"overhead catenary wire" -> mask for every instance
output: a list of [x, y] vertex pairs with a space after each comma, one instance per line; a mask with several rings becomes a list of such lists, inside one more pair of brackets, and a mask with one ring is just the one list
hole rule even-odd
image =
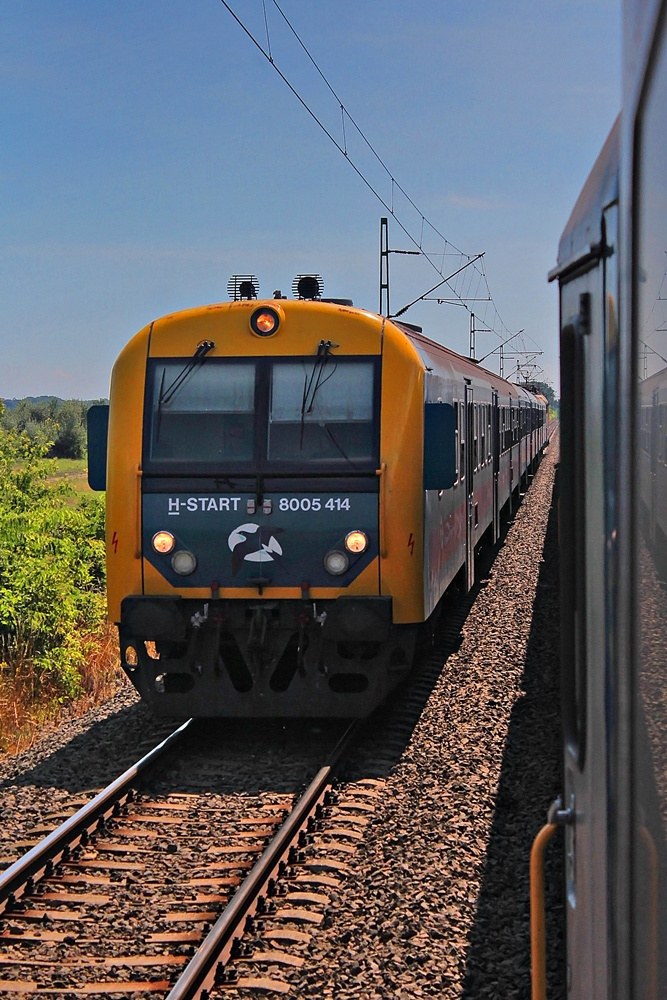
[[[446, 283], [453, 296], [452, 304], [459, 304], [471, 313], [468, 301], [487, 301], [493, 312], [491, 323], [487, 323], [485, 317], [480, 317], [483, 326], [501, 339], [512, 333], [503, 320], [491, 293], [483, 263], [483, 254], [468, 254], [452, 244], [425, 215], [396, 179], [363, 130], [349, 112], [293, 25], [277, 1], [271, 0], [274, 6], [339, 107], [341, 118], [341, 141], [331, 132], [275, 62], [271, 48], [268, 17], [266, 11], [266, 0], [262, 0], [267, 46], [266, 50], [226, 0], [219, 0], [243, 31], [269, 63], [304, 109], [348, 162], [359, 178], [392, 217], [401, 230], [434, 270], [443, 278], [434, 288]], [[348, 147], [346, 121], [350, 124], [390, 180], [390, 197], [388, 201], [354, 161]], [[394, 204], [394, 191], [397, 190], [420, 218], [420, 231], [418, 240], [399, 216]], [[427, 226], [443, 243], [443, 251], [429, 253], [424, 247], [424, 230]], [[444, 278], [446, 257], [455, 255], [466, 261], [451, 274]], [[467, 276], [468, 293], [450, 284], [453, 278], [462, 274]], [[430, 293], [426, 292], [400, 310], [401, 314]], [[472, 290], [473, 275], [472, 271], [476, 275], [477, 287]], [[486, 296], [477, 295], [481, 286], [485, 287]], [[441, 258], [440, 267], [433, 258]], [[450, 301], [443, 298], [437, 301]], [[481, 267], [476, 266], [481, 261]]]
[[[271, 65], [295, 97], [320, 128], [346, 159], [362, 181], [382, 205], [392, 216], [408, 239], [421, 250], [419, 244], [397, 216], [393, 208], [392, 204], [388, 203], [353, 161], [346, 149], [336, 138], [298, 92], [278, 66], [274, 59], [269, 57], [268, 53], [259, 42], [225, 0], [219, 0], [229, 12], [241, 28]], [[354, 121], [341, 103], [340, 106], [343, 113], [354, 125]], [[422, 251], [423, 255], [439, 273], [443, 273], [430, 261], [430, 256]], [[469, 256], [449, 243], [458, 254], [464, 256]], [[392, 185], [396, 182], [392, 179]]]

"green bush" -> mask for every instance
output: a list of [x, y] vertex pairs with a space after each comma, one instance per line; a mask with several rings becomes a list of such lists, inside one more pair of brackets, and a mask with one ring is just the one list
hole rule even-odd
[[67, 502], [73, 491], [65, 484], [52, 485], [46, 481], [55, 464], [44, 457], [52, 443], [41, 438], [32, 438], [25, 431], [0, 430], [0, 639], [0, 658], [2, 670], [31, 672], [37, 689], [47, 690], [63, 701], [80, 694], [80, 667], [85, 659], [89, 635], [100, 627], [104, 616], [104, 508], [101, 496], [85, 497], [76, 507]]
[[86, 416], [90, 402], [75, 399], [63, 400], [52, 398], [38, 400], [26, 398], [19, 401], [13, 406], [0, 411], [0, 428], [26, 434], [32, 441], [39, 442], [49, 441], [48, 457], [80, 459], [85, 456], [87, 447]]

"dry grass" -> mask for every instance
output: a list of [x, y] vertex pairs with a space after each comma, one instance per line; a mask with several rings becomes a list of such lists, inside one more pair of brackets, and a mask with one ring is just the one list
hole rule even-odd
[[54, 728], [65, 718], [78, 717], [113, 694], [123, 682], [123, 674], [119, 664], [116, 628], [108, 624], [97, 634], [88, 637], [89, 654], [81, 670], [81, 682], [84, 693], [80, 698], [65, 704], [59, 702], [54, 691], [50, 691], [42, 674], [39, 685], [29, 660], [24, 660], [19, 669], [0, 673], [0, 753], [15, 753], [28, 748], [50, 728]]
[[83, 496], [92, 494], [87, 478], [87, 458], [78, 460], [70, 459], [54, 459], [55, 467], [53, 473], [48, 476], [46, 481], [52, 485], [66, 483], [74, 492], [67, 500], [68, 506], [74, 507], [78, 505]]

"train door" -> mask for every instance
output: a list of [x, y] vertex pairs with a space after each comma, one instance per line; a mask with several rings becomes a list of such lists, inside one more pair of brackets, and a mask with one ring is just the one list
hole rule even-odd
[[521, 424], [522, 412], [520, 399], [517, 400], [515, 415], [515, 425], [514, 439], [516, 446], [516, 481], [520, 492], [522, 480], [522, 456], [521, 433]]
[[494, 543], [498, 540], [500, 533], [499, 485], [500, 459], [500, 416], [498, 392], [493, 389], [492, 394], [491, 419], [491, 440], [493, 471], [493, 539]]
[[509, 439], [509, 460], [510, 494], [508, 506], [510, 515], [514, 509], [514, 416], [515, 412], [512, 403], [512, 398], [510, 395], [510, 404], [507, 411], [507, 436]]
[[474, 584], [475, 576], [474, 553], [474, 415], [473, 388], [468, 382], [465, 387], [465, 403], [464, 407], [466, 431], [465, 465], [466, 479], [466, 591], [470, 590]]
[[527, 463], [527, 439], [525, 433], [526, 413], [525, 406], [520, 399], [518, 412], [519, 420], [519, 466], [520, 486], [525, 487], [525, 479]]
[[[615, 678], [608, 668], [608, 623], [614, 617], [607, 590], [607, 568], [616, 535], [604, 505], [612, 490], [604, 487], [616, 470], [603, 438], [604, 408], [614, 404], [610, 366], [616, 334], [613, 319], [618, 286], [617, 141], [612, 133], [569, 222], [570, 232], [587, 233], [573, 254], [567, 231], [560, 243], [564, 261], [559, 267], [561, 325], [561, 399], [559, 520], [561, 595], [561, 704], [564, 747], [563, 804], [568, 968], [568, 1000], [610, 1000], [615, 994], [609, 990], [609, 963], [614, 954], [609, 946], [610, 914], [613, 901], [608, 852], [611, 829], [608, 811], [610, 768], [609, 751], [615, 731], [610, 711]], [[592, 235], [600, 234], [591, 251]], [[599, 177], [606, 182], [599, 191]]]

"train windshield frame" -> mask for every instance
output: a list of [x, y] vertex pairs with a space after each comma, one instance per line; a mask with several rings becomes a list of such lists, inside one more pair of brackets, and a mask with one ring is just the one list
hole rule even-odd
[[363, 355], [341, 356], [330, 354], [322, 358], [310, 356], [207, 358], [151, 358], [147, 367], [143, 453], [144, 474], [160, 476], [222, 474], [333, 474], [374, 473], [379, 461], [380, 357]]

